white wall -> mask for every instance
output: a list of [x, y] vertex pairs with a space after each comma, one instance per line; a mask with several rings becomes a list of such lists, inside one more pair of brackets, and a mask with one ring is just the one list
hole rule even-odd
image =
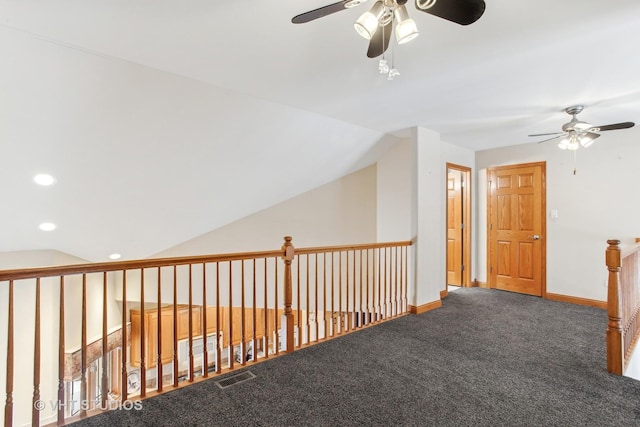
[[439, 299], [439, 291], [445, 289], [446, 253], [445, 229], [446, 225], [445, 213], [446, 163], [453, 163], [474, 169], [474, 152], [441, 141], [439, 134], [422, 128], [414, 128], [411, 138], [398, 143], [378, 160], [378, 240], [411, 240], [415, 242], [411, 252], [416, 267], [415, 276], [411, 278], [409, 291], [409, 301], [411, 305], [419, 306]]
[[[616, 238], [628, 245], [632, 243], [635, 237], [640, 237], [640, 222], [637, 215], [640, 210], [640, 200], [635, 189], [639, 177], [637, 163], [640, 156], [639, 131], [635, 129], [606, 132], [590, 147], [576, 151], [576, 175], [573, 175], [574, 162], [573, 153], [560, 150], [553, 141], [540, 144], [534, 143], [478, 152], [475, 157], [478, 169], [501, 165], [546, 161], [547, 179], [547, 235], [545, 239], [547, 246], [547, 292], [604, 301], [606, 297], [604, 254], [607, 239]], [[486, 235], [485, 240], [477, 243], [480, 250], [479, 265], [486, 264]], [[486, 188], [477, 187], [477, 195], [486, 201]], [[550, 214], [553, 209], [558, 210], [558, 219], [553, 219]], [[479, 280], [486, 281], [486, 269], [483, 276], [478, 276]]]

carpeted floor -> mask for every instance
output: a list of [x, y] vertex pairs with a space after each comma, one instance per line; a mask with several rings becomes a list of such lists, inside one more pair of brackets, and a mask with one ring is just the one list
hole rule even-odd
[[418, 316], [410, 315], [249, 367], [256, 378], [222, 390], [213, 382], [232, 373], [143, 401], [140, 411], [112, 411], [74, 423], [74, 427], [123, 425], [136, 426], [178, 425], [237, 426], [321, 426], [365, 425], [386, 426], [640, 426], [640, 382], [624, 377], [609, 375], [606, 371], [605, 345], [606, 311], [501, 291], [472, 288], [449, 293], [441, 308]]

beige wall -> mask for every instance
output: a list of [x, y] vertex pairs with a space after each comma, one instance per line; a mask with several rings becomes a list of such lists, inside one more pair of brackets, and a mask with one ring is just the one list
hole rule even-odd
[[[294, 245], [300, 247], [376, 242], [376, 166], [372, 165], [315, 189], [261, 211], [158, 253], [153, 257], [185, 256], [190, 255], [278, 249], [282, 245], [285, 234], [292, 236]], [[266, 181], [263, 185], [269, 185]]]

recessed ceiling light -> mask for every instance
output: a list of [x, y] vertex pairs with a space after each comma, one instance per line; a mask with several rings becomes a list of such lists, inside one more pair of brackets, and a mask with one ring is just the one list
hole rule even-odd
[[41, 223], [39, 226], [40, 230], [45, 231], [51, 231], [56, 229], [57, 228], [56, 224], [48, 222], [44, 222], [46, 223]]
[[113, 260], [116, 260], [121, 258], [121, 254], [117, 253], [112, 253], [114, 254], [109, 255], [109, 258]]
[[55, 183], [55, 178], [52, 176], [48, 174], [36, 174], [33, 179], [35, 183], [36, 183], [43, 186], [49, 186]]

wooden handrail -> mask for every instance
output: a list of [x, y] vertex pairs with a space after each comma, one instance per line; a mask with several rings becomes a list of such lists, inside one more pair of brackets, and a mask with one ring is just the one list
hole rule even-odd
[[[0, 270], [0, 281], [27, 279], [37, 277], [48, 277], [81, 274], [98, 273], [159, 267], [206, 263], [210, 263], [241, 260], [279, 257], [283, 256], [283, 250], [248, 252], [165, 258], [152, 258], [141, 260], [120, 261], [114, 262], [87, 263], [57, 266]], [[398, 246], [410, 246], [412, 241], [391, 242], [321, 247], [296, 248], [295, 254], [306, 254], [382, 248]]]
[[[5, 426], [15, 422], [14, 357], [20, 350], [14, 347], [15, 302], [13, 286], [36, 286], [34, 343], [32, 425], [39, 425], [41, 414], [34, 403], [54, 392], [61, 405], [57, 407], [56, 421], [61, 425], [73, 413], [83, 417], [97, 409], [109, 407], [112, 400], [118, 399], [121, 404], [164, 392], [164, 373], [173, 377], [173, 387], [179, 387], [179, 381], [193, 382], [199, 376], [207, 377], [212, 362], [218, 374], [283, 353], [387, 320], [407, 313], [408, 246], [413, 242], [407, 241], [301, 248], [295, 248], [291, 237], [287, 236], [279, 250], [80, 264], [22, 269], [0, 270], [0, 282], [8, 282], [6, 392], [4, 412]], [[48, 383], [41, 384], [41, 357], [50, 357], [41, 348], [41, 324], [40, 293], [41, 286], [59, 286], [58, 329], [58, 367], [57, 390], [51, 390]], [[80, 348], [71, 359], [64, 342], [68, 337], [64, 326], [68, 319], [65, 297], [69, 293], [68, 282], [74, 292], [79, 292], [80, 315], [77, 320]], [[80, 388], [75, 407], [65, 404], [69, 399], [66, 388], [69, 381], [77, 381]], [[138, 387], [127, 388], [129, 374], [137, 370]], [[113, 320], [109, 304], [120, 303], [122, 312]], [[209, 356], [209, 343], [212, 338], [215, 358]], [[120, 334], [111, 336], [108, 331], [120, 327]], [[94, 301], [101, 313], [91, 313]], [[188, 300], [179, 305], [179, 284], [182, 293], [180, 299]], [[173, 279], [163, 276], [173, 270]], [[162, 367], [171, 361], [172, 370]], [[42, 320], [42, 328], [51, 326]], [[93, 330], [101, 327], [100, 336]], [[89, 345], [89, 334], [94, 345]]]

